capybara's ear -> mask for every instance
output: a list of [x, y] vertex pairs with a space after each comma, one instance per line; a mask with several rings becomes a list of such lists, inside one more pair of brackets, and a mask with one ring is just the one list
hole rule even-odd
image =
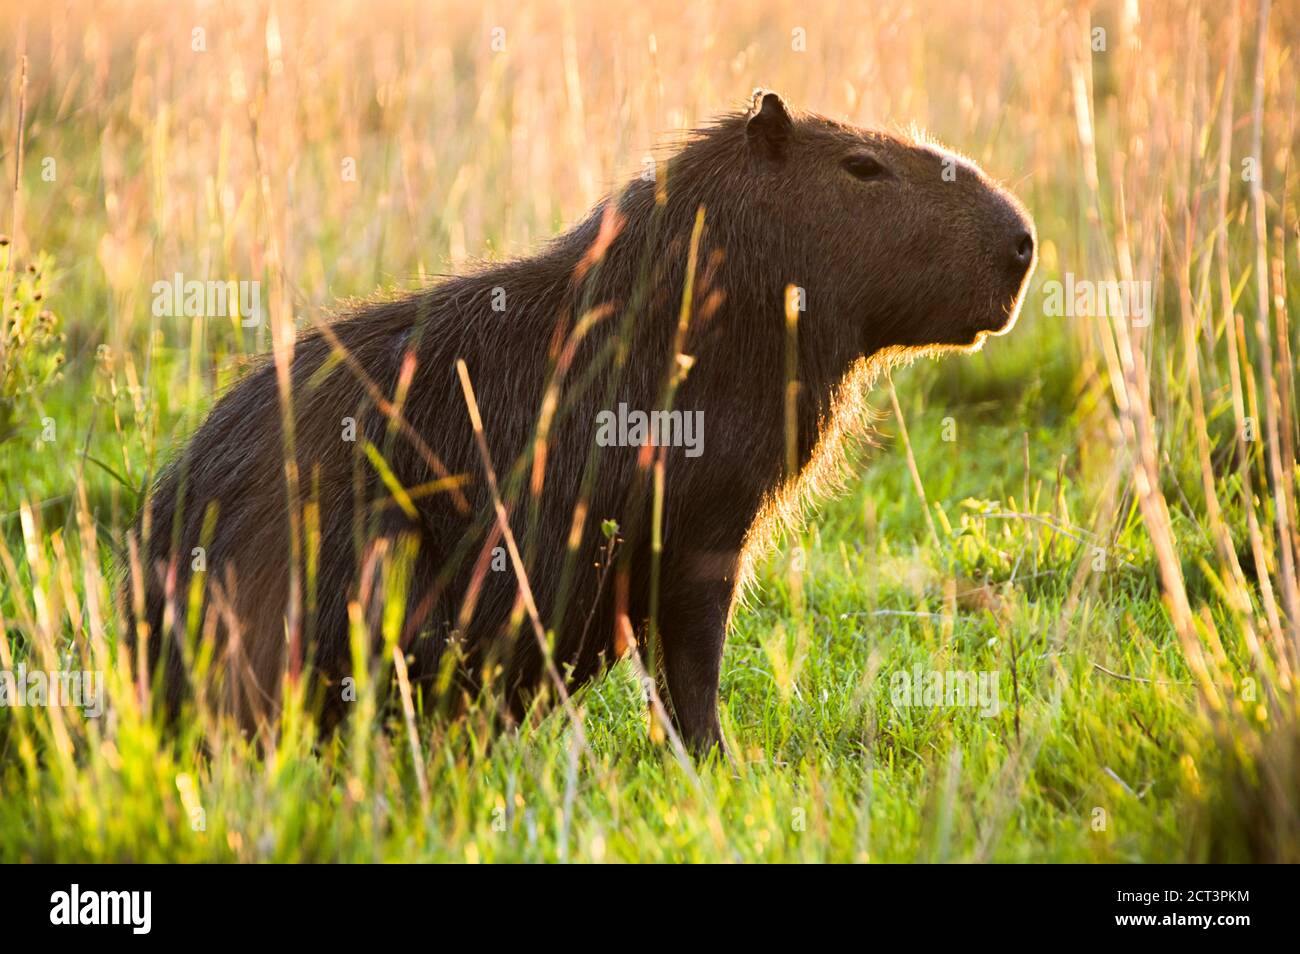
[[759, 88], [754, 91], [752, 108], [745, 128], [751, 148], [767, 159], [781, 159], [787, 151], [793, 123], [787, 108], [779, 95], [769, 90]]

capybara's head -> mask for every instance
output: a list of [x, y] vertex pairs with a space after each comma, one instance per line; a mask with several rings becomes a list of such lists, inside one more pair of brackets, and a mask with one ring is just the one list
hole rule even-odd
[[974, 349], [989, 335], [1004, 334], [1014, 324], [1036, 256], [1035, 227], [1022, 205], [971, 161], [930, 142], [840, 123], [817, 115], [791, 112], [776, 93], [759, 90], [744, 121], [744, 145], [735, 126], [737, 147], [745, 150], [743, 188], [751, 190], [746, 205], [764, 210], [759, 227], [778, 261], [791, 270], [785, 279], [805, 288], [811, 318], [820, 313], [846, 325], [843, 332], [859, 335], [864, 354], [884, 349], [934, 346]]

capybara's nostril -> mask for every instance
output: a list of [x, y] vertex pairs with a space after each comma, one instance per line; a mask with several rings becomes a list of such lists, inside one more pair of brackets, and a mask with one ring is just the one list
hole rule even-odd
[[1034, 245], [1033, 238], [1028, 231], [1022, 231], [1015, 240], [1013, 256], [1013, 261], [1018, 268], [1025, 269], [1029, 267], [1033, 257]]

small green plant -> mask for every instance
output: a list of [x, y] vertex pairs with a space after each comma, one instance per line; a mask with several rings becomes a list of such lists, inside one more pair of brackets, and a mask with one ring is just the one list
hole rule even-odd
[[[47, 292], [52, 261], [46, 253], [40, 253], [35, 260], [14, 276], [11, 291], [5, 298], [5, 312], [0, 330], [0, 445], [19, 435], [30, 421], [38, 420], [42, 392], [61, 379], [65, 358], [62, 348], [65, 338], [56, 315], [48, 306]], [[10, 259], [16, 252], [8, 239], [0, 237], [0, 246]]]

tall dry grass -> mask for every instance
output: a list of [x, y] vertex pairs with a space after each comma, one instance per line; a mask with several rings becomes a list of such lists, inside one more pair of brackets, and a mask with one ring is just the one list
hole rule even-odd
[[[1119, 94], [1108, 102], [1099, 94], [1098, 62], [1075, 44], [1068, 64], [1081, 154], [1080, 194], [1089, 240], [1081, 246], [1080, 271], [1114, 280], [1151, 282], [1162, 305], [1149, 328], [1117, 315], [1094, 326], [1098, 373], [1108, 384], [1111, 466], [1132, 474], [1131, 489], [1155, 553], [1166, 609], [1197, 683], [1213, 745], [1222, 745], [1242, 775], [1225, 823], [1248, 827], [1253, 854], [1274, 860], [1300, 859], [1300, 820], [1294, 798], [1299, 743], [1295, 673], [1300, 651], [1300, 592], [1297, 588], [1295, 337], [1288, 323], [1288, 255], [1296, 265], [1295, 145], [1297, 78], [1293, 53], [1278, 40], [1294, 36], [1295, 10], [1274, 10], [1267, 0], [1257, 6], [1234, 4], [1177, 10], [1165, 36], [1187, 42], [1153, 43], [1135, 4], [1122, 11], [1120, 41], [1104, 64]], [[1188, 589], [1187, 537], [1192, 534], [1212, 540], [1214, 557], [1197, 568], [1210, 585], [1196, 593]], [[1240, 842], [1225, 837], [1213, 850], [1231, 855]], [[1228, 659], [1241, 646], [1250, 654], [1244, 667]]]

